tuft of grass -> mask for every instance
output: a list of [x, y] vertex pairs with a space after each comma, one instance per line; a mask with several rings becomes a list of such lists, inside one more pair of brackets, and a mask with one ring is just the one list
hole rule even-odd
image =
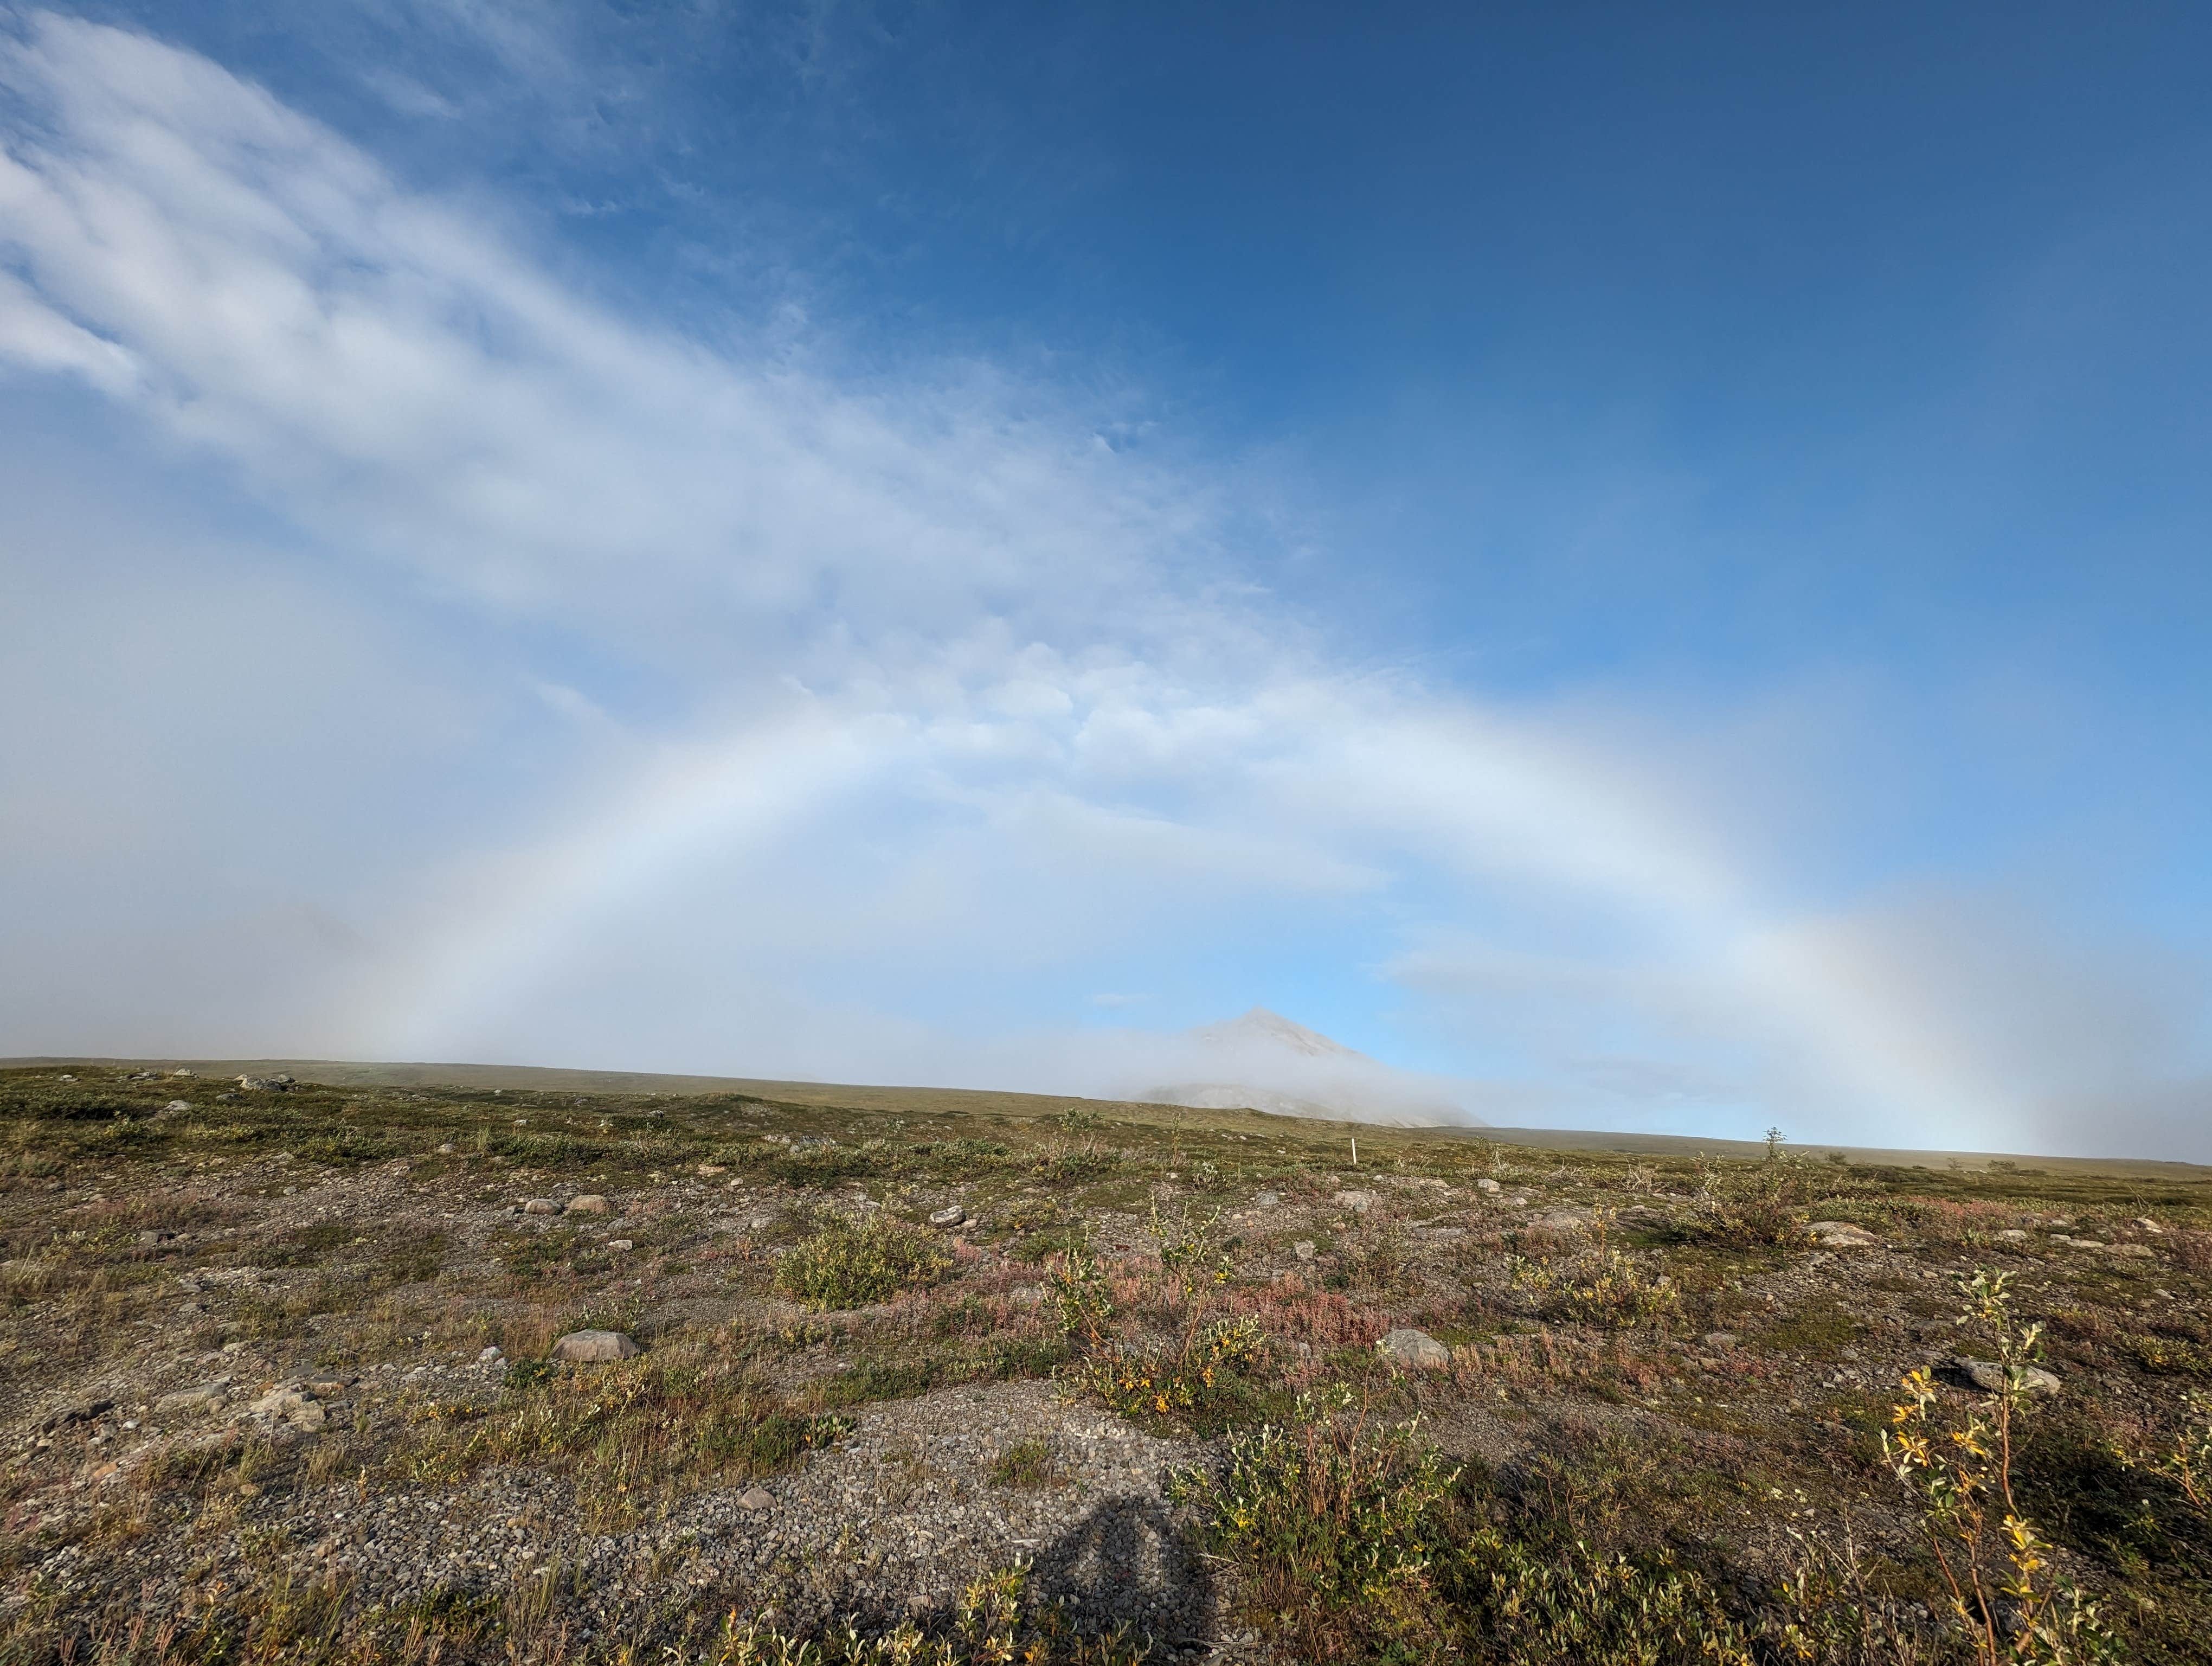
[[833, 1216], [782, 1257], [776, 1270], [776, 1285], [795, 1299], [820, 1310], [848, 1310], [885, 1301], [901, 1290], [932, 1283], [950, 1268], [951, 1259], [935, 1241], [917, 1229], [880, 1215], [856, 1222]]
[[988, 1466], [985, 1475], [990, 1486], [1005, 1488], [1040, 1488], [1058, 1484], [1060, 1478], [1051, 1444], [1042, 1438], [1032, 1438], [1015, 1443], [999, 1454]]

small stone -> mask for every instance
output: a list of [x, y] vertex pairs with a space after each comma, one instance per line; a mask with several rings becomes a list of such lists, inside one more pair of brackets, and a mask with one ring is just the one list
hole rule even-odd
[[1503, 1189], [1500, 1183], [1493, 1178], [1484, 1177], [1478, 1179], [1474, 1183], [1477, 1189], [1490, 1196], [1498, 1195]]
[[190, 1102], [181, 1099], [173, 1099], [167, 1104], [165, 1109], [170, 1112], [178, 1112], [189, 1110], [192, 1108]]
[[1334, 1194], [1332, 1201], [1340, 1207], [1362, 1213], [1369, 1213], [1376, 1201], [1376, 1195], [1373, 1191], [1362, 1189], [1345, 1189]]
[[[1976, 1387], [1989, 1392], [1997, 1392], [2006, 1386], [2006, 1371], [2002, 1363], [1960, 1358], [1954, 1362], [1958, 1371]], [[2062, 1389], [2061, 1379], [2054, 1373], [2035, 1365], [2019, 1366], [2022, 1388], [2031, 1394], [2057, 1395]]]
[[551, 1199], [537, 1198], [526, 1201], [521, 1207], [523, 1213], [535, 1215], [551, 1215], [560, 1213], [560, 1206]]
[[605, 1215], [610, 1213], [611, 1207], [609, 1200], [605, 1195], [595, 1194], [580, 1194], [571, 1199], [566, 1206], [566, 1212], [572, 1214], [592, 1215]]
[[593, 1329], [569, 1333], [558, 1339], [552, 1347], [550, 1357], [556, 1361], [570, 1363], [600, 1363], [636, 1357], [641, 1351], [633, 1339], [624, 1333]]
[[1833, 1250], [1882, 1248], [1881, 1241], [1866, 1229], [1853, 1223], [1829, 1220], [1811, 1223], [1807, 1229], [1808, 1235], [1823, 1247]]
[[1708, 1348], [1723, 1349], [1732, 1347], [1737, 1343], [1737, 1335], [1723, 1329], [1705, 1334], [1700, 1338], [1701, 1343]]
[[764, 1488], [756, 1486], [746, 1489], [738, 1495], [737, 1501], [739, 1507], [749, 1511], [758, 1512], [772, 1508], [775, 1501], [774, 1496]]
[[1254, 1200], [1254, 1207], [1272, 1207], [1279, 1206], [1281, 1201], [1279, 1194], [1272, 1190], [1266, 1190], [1258, 1194]]
[[611, 1251], [629, 1251], [634, 1249], [634, 1241], [629, 1238], [616, 1238], [608, 1241], [606, 1246]]
[[1315, 1243], [1310, 1240], [1302, 1240], [1293, 1243], [1293, 1252], [1298, 1260], [1309, 1262], [1314, 1259], [1316, 1250]]
[[441, 1155], [451, 1155], [455, 1154], [457, 1148], [452, 1142], [442, 1142], [436, 1148], [436, 1153]]
[[2026, 1242], [2029, 1235], [2023, 1230], [2016, 1228], [2001, 1230], [1996, 1236], [2002, 1241], [2011, 1243]]
[[490, 1345], [481, 1350], [478, 1358], [480, 1363], [489, 1363], [504, 1357], [502, 1348], [495, 1345]]
[[1407, 1327], [1390, 1330], [1377, 1342], [1378, 1351], [1402, 1365], [1419, 1370], [1441, 1370], [1449, 1367], [1450, 1351], [1440, 1341], [1423, 1331]]
[[2147, 1218], [2140, 1218], [2133, 1223], [2148, 1233], [2156, 1236], [2163, 1236], [2164, 1229], [2155, 1222]]
[[966, 1222], [967, 1215], [963, 1207], [956, 1204], [932, 1212], [928, 1217], [929, 1225], [939, 1228], [957, 1227]]

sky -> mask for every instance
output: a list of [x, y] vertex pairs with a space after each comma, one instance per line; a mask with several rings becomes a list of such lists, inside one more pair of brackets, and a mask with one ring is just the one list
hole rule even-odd
[[1492, 1123], [2212, 1160], [2212, 106], [2200, 94], [2212, 19], [2200, 6], [1207, 7], [337, 0], [319, 6], [121, 3], [0, 13], [0, 1054], [440, 1059], [1123, 1094], [1182, 1066], [1170, 1037], [1261, 1004], [1375, 1057], [1437, 1102]]

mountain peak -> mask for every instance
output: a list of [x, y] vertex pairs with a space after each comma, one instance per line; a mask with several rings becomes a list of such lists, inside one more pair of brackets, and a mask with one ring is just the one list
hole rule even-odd
[[1214, 1046], [1252, 1047], [1256, 1045], [1291, 1052], [1305, 1057], [1364, 1060], [1365, 1055], [1263, 1006], [1256, 1005], [1238, 1018], [1192, 1031], [1193, 1038]]

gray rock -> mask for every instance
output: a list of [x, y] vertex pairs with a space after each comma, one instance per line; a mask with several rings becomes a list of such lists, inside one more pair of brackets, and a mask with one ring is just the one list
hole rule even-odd
[[605, 1215], [611, 1213], [611, 1206], [608, 1197], [596, 1194], [580, 1194], [570, 1199], [566, 1207], [566, 1213], [584, 1215]]
[[536, 1215], [551, 1215], [560, 1213], [560, 1206], [551, 1199], [536, 1198], [526, 1201], [521, 1207], [523, 1213]]
[[629, 1359], [642, 1352], [632, 1338], [623, 1333], [605, 1330], [582, 1330], [564, 1335], [554, 1344], [550, 1356], [554, 1360], [572, 1363], [599, 1363]]
[[1376, 1195], [1370, 1189], [1342, 1189], [1333, 1195], [1332, 1201], [1340, 1207], [1363, 1213], [1370, 1210], [1376, 1201]]
[[[1960, 1357], [1954, 1361], [1956, 1370], [1978, 1389], [1995, 1393], [2006, 1386], [2006, 1371], [2002, 1363]], [[2031, 1394], [2057, 1395], [2062, 1389], [2061, 1379], [2054, 1373], [2035, 1365], [2020, 1366], [2022, 1388]]]
[[190, 1102], [181, 1099], [173, 1099], [167, 1104], [165, 1110], [170, 1112], [189, 1111], [192, 1108]]
[[1401, 1365], [1419, 1370], [1442, 1370], [1449, 1367], [1451, 1353], [1442, 1342], [1421, 1330], [1407, 1328], [1392, 1329], [1381, 1339], [1377, 1345], [1379, 1351]]
[[775, 1501], [774, 1496], [764, 1488], [756, 1486], [746, 1489], [738, 1495], [737, 1501], [739, 1507], [749, 1511], [757, 1512], [772, 1508]]
[[1503, 1189], [1500, 1183], [1493, 1178], [1486, 1177], [1479, 1178], [1474, 1183], [1477, 1189], [1490, 1196], [1500, 1194]]
[[1254, 1200], [1254, 1207], [1272, 1207], [1279, 1206], [1281, 1201], [1279, 1194], [1272, 1190], [1266, 1190], [1258, 1194]]
[[1299, 1260], [1310, 1262], [1314, 1259], [1317, 1248], [1312, 1240], [1301, 1240], [1293, 1244], [1293, 1253]]
[[928, 1217], [929, 1225], [936, 1227], [947, 1229], [957, 1227], [964, 1224], [967, 1219], [966, 1210], [961, 1205], [953, 1204], [933, 1212]]
[[1882, 1248], [1881, 1240], [1866, 1229], [1853, 1223], [1829, 1220], [1811, 1223], [1807, 1229], [1812, 1238], [1824, 1248], [1834, 1250]]

